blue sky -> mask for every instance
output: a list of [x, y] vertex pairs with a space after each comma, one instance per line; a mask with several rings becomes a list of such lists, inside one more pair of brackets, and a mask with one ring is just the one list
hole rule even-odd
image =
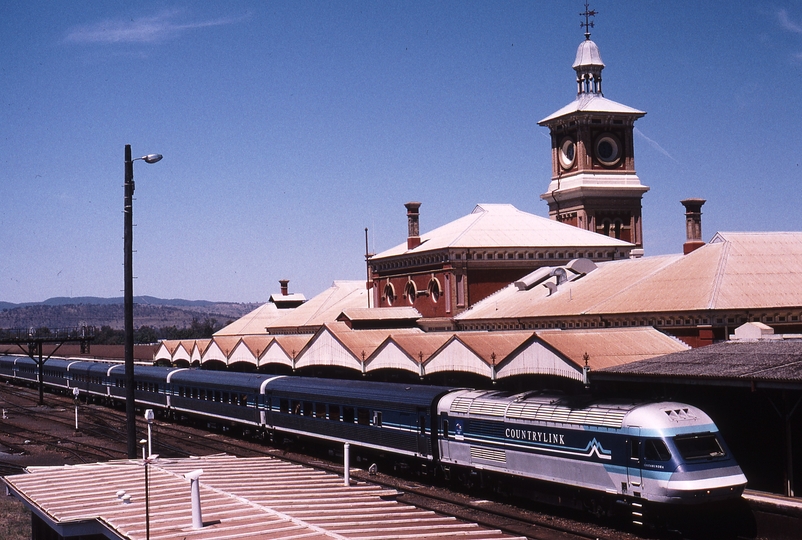
[[[291, 290], [312, 297], [338, 279], [364, 279], [364, 228], [369, 227], [371, 251], [381, 251], [406, 240], [405, 201], [420, 200], [422, 233], [469, 213], [477, 203], [507, 203], [545, 217], [548, 207], [539, 197], [548, 186], [551, 171], [548, 131], [536, 123], [576, 97], [572, 61], [584, 34], [579, 25], [582, 1], [434, 2], [384, 1], [232, 2], [48, 2], [4, 2], [0, 8], [0, 228], [0, 301], [39, 301], [54, 296], [122, 296], [123, 279], [123, 151], [131, 143], [135, 156], [160, 152], [165, 158], [157, 164], [135, 163], [134, 294], [237, 302], [264, 301], [288, 278]], [[597, 2], [593, 37], [605, 61], [604, 96], [648, 113], [636, 123], [635, 156], [639, 178], [650, 188], [643, 201], [645, 254], [679, 253], [685, 237], [682, 198], [704, 197], [703, 238], [708, 241], [716, 231], [799, 230], [802, 194], [802, 6], [797, 2], [660, 1]]]

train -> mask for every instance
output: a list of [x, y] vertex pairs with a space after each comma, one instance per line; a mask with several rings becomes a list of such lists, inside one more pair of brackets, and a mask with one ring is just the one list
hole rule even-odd
[[[573, 496], [576, 504], [599, 513], [621, 504], [630, 509], [646, 505], [685, 507], [740, 499], [747, 480], [712, 419], [696, 406], [675, 402], [600, 401], [584, 395], [573, 396], [537, 391], [519, 393], [452, 387], [215, 371], [196, 369], [139, 365], [135, 367], [136, 403], [143, 408], [153, 408], [170, 417], [185, 416], [240, 427], [271, 437], [303, 437], [331, 443], [343, 443], [416, 466], [438, 476], [508, 486], [553, 487], [561, 500]], [[125, 402], [124, 365], [68, 358], [52, 358], [44, 364], [43, 379], [47, 387], [116, 402]], [[34, 361], [24, 356], [0, 356], [0, 376], [8, 381], [38, 382], [38, 369]]]

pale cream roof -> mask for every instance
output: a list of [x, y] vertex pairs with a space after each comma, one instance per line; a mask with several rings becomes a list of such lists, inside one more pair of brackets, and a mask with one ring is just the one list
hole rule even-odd
[[631, 115], [637, 118], [644, 116], [646, 113], [641, 111], [606, 98], [599, 94], [581, 94], [577, 99], [550, 115], [538, 122], [539, 125], [545, 125], [556, 119], [578, 113], [607, 113]]
[[[460, 521], [395, 501], [397, 492], [354, 480], [345, 487], [343, 477], [268, 457], [243, 459], [219, 455], [201, 458], [179, 459], [160, 459], [149, 466], [149, 497], [150, 537], [164, 540], [237, 538], [241, 540], [302, 538], [312, 540], [336, 539], [345, 540], [365, 537], [422, 539], [443, 536], [495, 539], [512, 538], [497, 530], [485, 529], [473, 523]], [[144, 468], [139, 461], [114, 461], [86, 465], [32, 468], [31, 473], [5, 477], [4, 482], [31, 508], [64, 536], [114, 534], [117, 539], [144, 540], [146, 536], [144, 482]], [[202, 469], [199, 480], [203, 528], [193, 529], [190, 483], [183, 475]], [[117, 491], [130, 495], [130, 502], [124, 502]]]
[[214, 334], [216, 336], [235, 336], [266, 334], [266, 328], [271, 322], [287, 313], [285, 310], [279, 310], [274, 303], [268, 302], [221, 329]]
[[412, 250], [408, 250], [406, 241], [390, 249], [375, 255], [372, 260], [409, 253], [415, 253], [448, 248], [459, 248], [542, 247], [546, 248], [597, 247], [632, 247], [632, 244], [522, 211], [509, 204], [481, 204], [476, 206], [472, 213], [421, 235], [421, 244]]
[[278, 332], [282, 329], [303, 328], [312, 328], [312, 333], [325, 323], [334, 321], [344, 310], [367, 307], [369, 295], [364, 281], [335, 281], [330, 288], [315, 296], [300, 306], [272, 321], [267, 325], [269, 332]]
[[511, 285], [492, 295], [456, 317], [460, 321], [488, 319], [641, 313], [683, 312], [736, 309], [752, 309], [802, 306], [802, 233], [718, 233], [711, 242], [687, 255], [673, 255], [605, 262], [581, 279], [562, 284], [550, 295], [549, 289], [539, 284], [525, 291]]
[[651, 327], [627, 328], [612, 328], [593, 330], [542, 330], [537, 332], [538, 338], [552, 347], [580, 367], [585, 365], [585, 354], [588, 354], [588, 366], [595, 370], [622, 365], [660, 355], [687, 350], [691, 348], [681, 341], [658, 331]]

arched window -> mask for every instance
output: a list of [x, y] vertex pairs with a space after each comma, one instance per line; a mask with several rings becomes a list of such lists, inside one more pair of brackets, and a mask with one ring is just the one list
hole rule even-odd
[[411, 305], [413, 304], [416, 296], [416, 288], [414, 282], [410, 281], [405, 285], [405, 291], [404, 295], [408, 303]]
[[384, 289], [384, 298], [387, 304], [391, 306], [394, 304], [396, 298], [393, 285], [388, 282]]
[[430, 297], [434, 303], [438, 302], [441, 292], [441, 288], [439, 283], [436, 278], [432, 278], [428, 285], [428, 291]]

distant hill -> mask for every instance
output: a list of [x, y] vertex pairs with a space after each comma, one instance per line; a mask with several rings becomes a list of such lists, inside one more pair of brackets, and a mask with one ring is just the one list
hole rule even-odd
[[[47, 327], [52, 329], [85, 326], [108, 326], [114, 329], [122, 329], [124, 324], [123, 297], [115, 298], [81, 297], [70, 298], [58, 297], [35, 303], [14, 304], [0, 301], [0, 328], [34, 328]], [[223, 325], [239, 318], [260, 306], [260, 303], [244, 303], [196, 301], [177, 299], [163, 299], [146, 296], [136, 296], [134, 300], [134, 325], [136, 329], [142, 326], [162, 327], [173, 326], [180, 328], [190, 327], [193, 320], [215, 319]]]

